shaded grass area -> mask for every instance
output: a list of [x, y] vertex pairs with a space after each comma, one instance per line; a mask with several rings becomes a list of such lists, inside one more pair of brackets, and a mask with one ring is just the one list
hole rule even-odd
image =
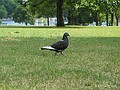
[[[120, 88], [120, 68], [119, 70], [120, 62], [120, 31], [112, 29], [107, 31], [102, 28], [103, 29], [95, 28], [86, 28], [86, 30], [79, 28], [76, 30], [75, 28], [61, 29], [55, 29], [53, 28], [49, 30], [45, 29], [47, 28], [39, 29], [38, 28], [35, 32], [35, 28], [26, 30], [27, 29], [14, 29], [4, 28], [4, 30], [0, 30], [0, 65], [0, 89], [5, 90], [5, 89], [12, 90], [31, 90], [29, 89], [38, 90], [72, 90], [108, 90], [119, 90]], [[64, 56], [59, 55], [55, 56], [54, 57], [54, 52], [47, 51], [43, 51], [39, 50], [39, 47], [41, 47], [45, 45], [49, 45], [60, 39], [63, 32], [69, 32], [71, 37], [70, 38], [70, 46], [63, 52]], [[15, 33], [18, 32], [20, 33]]]

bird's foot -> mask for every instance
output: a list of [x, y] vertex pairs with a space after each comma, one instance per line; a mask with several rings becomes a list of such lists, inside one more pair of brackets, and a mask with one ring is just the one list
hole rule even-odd
[[56, 57], [57, 53], [57, 51], [55, 54]]
[[[64, 55], [61, 51], [60, 54], [64, 56]], [[55, 55], [56, 56], [58, 52], [56, 52]]]
[[60, 51], [61, 55], [65, 55], [61, 52]]

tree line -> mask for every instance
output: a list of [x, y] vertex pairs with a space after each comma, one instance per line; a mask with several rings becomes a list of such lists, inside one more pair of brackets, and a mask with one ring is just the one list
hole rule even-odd
[[[118, 21], [120, 18], [120, 0], [4, 0], [0, 0], [0, 2], [2, 1], [2, 2], [9, 1], [13, 2], [12, 4], [12, 6], [9, 6], [10, 9], [10, 7], [13, 8], [13, 9], [9, 11], [11, 11], [12, 12], [7, 11], [7, 5], [2, 6], [4, 5], [2, 4], [0, 3], [0, 14], [1, 12], [1, 10], [5, 10], [5, 8], [7, 12], [4, 12], [5, 15], [6, 13], [6, 17], [11, 17], [17, 22], [22, 22], [34, 24], [34, 18], [44, 17], [47, 18], [48, 22], [50, 17], [57, 17], [57, 26], [64, 26], [64, 18], [67, 17], [68, 21], [68, 25], [87, 25], [92, 23], [95, 22], [96, 26], [98, 26], [102, 24], [102, 22], [106, 22], [107, 27], [108, 26], [112, 26], [114, 25], [118, 26]], [[1, 18], [4, 16], [1, 16], [3, 13], [0, 15], [0, 19]], [[8, 5], [11, 5], [11, 4], [9, 4]], [[6, 4], [8, 3], [4, 3]], [[15, 8], [15, 11], [14, 9]], [[14, 5], [13, 4], [14, 3]]]

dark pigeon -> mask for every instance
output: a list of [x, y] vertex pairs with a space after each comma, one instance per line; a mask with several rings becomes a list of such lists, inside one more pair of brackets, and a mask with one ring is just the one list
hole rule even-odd
[[69, 42], [68, 38], [69, 34], [68, 33], [64, 33], [62, 40], [59, 41], [49, 46], [45, 46], [40, 49], [43, 50], [49, 50], [57, 52], [55, 54], [55, 55], [60, 52], [63, 56], [62, 50], [63, 52], [68, 46]]

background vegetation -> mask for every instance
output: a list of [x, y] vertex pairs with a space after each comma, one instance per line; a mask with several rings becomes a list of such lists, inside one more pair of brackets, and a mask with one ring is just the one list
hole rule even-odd
[[[27, 22], [31, 23], [31, 21], [34, 22], [34, 18], [44, 17], [48, 18], [48, 23], [50, 17], [57, 17], [57, 25], [60, 26], [64, 26], [64, 22], [63, 22], [65, 18], [67, 18], [68, 20], [68, 24], [71, 25], [75, 24], [78, 25], [87, 25], [93, 22], [95, 22], [97, 26], [102, 24], [102, 22], [106, 22], [106, 25], [109, 26], [117, 25], [118, 27], [118, 21], [120, 17], [120, 1], [118, 0], [0, 0], [0, 18], [8, 18], [8, 17], [12, 18], [17, 22], [23, 22], [23, 21], [27, 23]], [[23, 13], [25, 9], [26, 13], [21, 15], [19, 13]], [[19, 10], [20, 8], [22, 10]], [[17, 14], [18, 10], [19, 12]], [[24, 15], [26, 16], [21, 16]], [[62, 17], [66, 17], [64, 18]], [[22, 7], [24, 8], [21, 8]]]

